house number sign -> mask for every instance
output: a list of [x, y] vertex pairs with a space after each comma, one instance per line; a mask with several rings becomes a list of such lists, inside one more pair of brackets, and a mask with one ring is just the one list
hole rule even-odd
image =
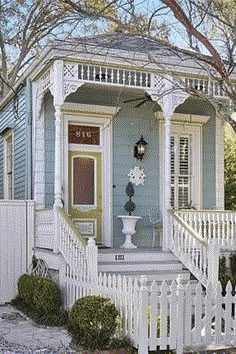
[[100, 145], [100, 128], [98, 127], [79, 125], [69, 125], [69, 131], [68, 142], [74, 144], [99, 145]]

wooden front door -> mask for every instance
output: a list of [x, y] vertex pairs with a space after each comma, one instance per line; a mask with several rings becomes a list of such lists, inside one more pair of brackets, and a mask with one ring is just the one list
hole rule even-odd
[[82, 235], [96, 238], [97, 243], [102, 243], [102, 203], [103, 205], [102, 196], [102, 152], [95, 152], [87, 151], [89, 152], [69, 151], [69, 213], [76, 227], [78, 227]]

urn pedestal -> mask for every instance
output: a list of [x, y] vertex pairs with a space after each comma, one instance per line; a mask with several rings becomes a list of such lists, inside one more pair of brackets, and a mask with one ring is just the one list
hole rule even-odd
[[136, 232], [136, 223], [142, 218], [139, 216], [120, 215], [119, 214], [118, 218], [122, 219], [123, 225], [122, 233], [126, 235], [126, 239], [123, 245], [120, 246], [120, 248], [138, 248], [132, 242], [132, 237]]

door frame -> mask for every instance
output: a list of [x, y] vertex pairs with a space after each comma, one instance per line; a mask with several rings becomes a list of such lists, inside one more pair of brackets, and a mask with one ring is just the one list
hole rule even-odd
[[[63, 176], [63, 190], [65, 207], [68, 213], [68, 195], [69, 191], [68, 186], [68, 151], [77, 151], [89, 153], [90, 152], [102, 152], [102, 208], [103, 212], [102, 217], [102, 243], [104, 246], [111, 247], [113, 242], [112, 235], [113, 235], [112, 214], [112, 133], [112, 117], [117, 111], [116, 107], [79, 104], [70, 104], [68, 103], [64, 105], [64, 112], [63, 116], [64, 122], [64, 127], [63, 134], [64, 132], [62, 151], [64, 157]], [[90, 145], [68, 144], [68, 127], [69, 123], [76, 123], [84, 125], [96, 126], [100, 126], [100, 145]]]
[[[182, 114], [174, 113], [171, 122], [171, 134], [180, 134], [191, 135], [192, 139], [192, 144], [191, 148], [192, 152], [192, 175], [197, 177], [193, 179], [191, 185], [191, 194], [193, 201], [194, 199], [193, 206], [197, 209], [201, 209], [203, 200], [202, 165], [202, 126], [206, 123], [209, 118], [208, 116], [200, 116], [196, 115]], [[161, 172], [164, 171], [164, 155], [165, 129], [164, 125], [165, 123], [162, 112], [158, 112], [157, 116], [160, 120], [159, 132], [160, 140], [159, 138], [160, 146], [159, 144], [160, 154], [160, 208], [163, 212], [164, 206], [164, 174]]]

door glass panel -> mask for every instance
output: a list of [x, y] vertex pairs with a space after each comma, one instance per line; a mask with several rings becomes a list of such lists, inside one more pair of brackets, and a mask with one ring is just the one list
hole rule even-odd
[[95, 165], [94, 159], [86, 157], [77, 157], [73, 159], [73, 205], [95, 205]]

